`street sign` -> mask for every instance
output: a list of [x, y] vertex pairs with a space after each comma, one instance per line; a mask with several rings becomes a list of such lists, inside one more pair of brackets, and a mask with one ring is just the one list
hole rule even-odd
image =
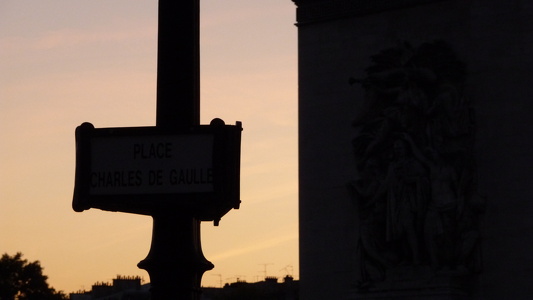
[[239, 122], [235, 126], [225, 125], [220, 119], [215, 119], [211, 125], [198, 125], [185, 130], [164, 130], [158, 127], [96, 128], [90, 123], [84, 123], [76, 129], [76, 177], [73, 204], [74, 210], [81, 211], [91, 208], [98, 208], [103, 210], [150, 214], [157, 210], [178, 209], [191, 212], [203, 220], [217, 220], [232, 208], [238, 208], [240, 201], [239, 197], [240, 165], [240, 139], [242, 128]]

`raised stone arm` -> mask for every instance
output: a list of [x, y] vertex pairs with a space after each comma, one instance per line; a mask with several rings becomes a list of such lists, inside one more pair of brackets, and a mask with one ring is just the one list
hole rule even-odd
[[413, 140], [409, 134], [404, 132], [403, 134], [402, 132], [402, 137], [409, 145], [415, 158], [421, 162], [425, 165], [431, 168], [435, 166], [435, 164], [425, 156], [423, 155], [421, 151]]

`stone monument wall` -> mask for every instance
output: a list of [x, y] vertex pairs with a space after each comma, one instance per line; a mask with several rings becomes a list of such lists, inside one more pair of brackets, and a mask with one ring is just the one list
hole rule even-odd
[[296, 0], [299, 37], [299, 115], [300, 271], [302, 299], [476, 299], [529, 299], [533, 294], [533, 217], [533, 83], [533, 2], [488, 0], [392, 1]]

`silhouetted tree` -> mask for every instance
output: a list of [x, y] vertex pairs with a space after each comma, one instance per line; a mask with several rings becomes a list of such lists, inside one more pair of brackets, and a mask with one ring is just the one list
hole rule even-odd
[[58, 292], [47, 284], [47, 276], [43, 275], [41, 266], [39, 261], [29, 262], [23, 258], [20, 252], [11, 257], [7, 253], [2, 255], [0, 259], [0, 300], [65, 300], [69, 298], [61, 291]]

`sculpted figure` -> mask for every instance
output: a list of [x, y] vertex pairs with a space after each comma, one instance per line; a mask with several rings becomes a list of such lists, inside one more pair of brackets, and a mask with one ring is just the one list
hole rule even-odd
[[360, 262], [362, 266], [361, 275], [361, 285], [377, 280], [383, 280], [385, 276], [385, 270], [390, 265], [390, 261], [386, 258], [385, 249], [386, 249], [384, 232], [385, 222], [385, 197], [383, 182], [383, 175], [379, 168], [379, 164], [377, 160], [371, 158], [362, 166], [361, 175], [359, 179], [351, 183], [350, 188], [355, 193], [356, 204], [359, 211], [360, 225], [359, 236]]
[[424, 156], [413, 141], [408, 135], [403, 135], [413, 149], [413, 153], [429, 170], [429, 175], [431, 195], [428, 205], [424, 225], [424, 232], [426, 248], [430, 259], [431, 264], [434, 269], [453, 266], [456, 262], [457, 254], [457, 223], [458, 209], [462, 200], [459, 193], [458, 186], [458, 180], [454, 168], [449, 164], [433, 149], [429, 149], [428, 152], [431, 158]]
[[408, 144], [403, 139], [397, 139], [393, 145], [394, 159], [389, 166], [387, 177], [385, 181], [387, 188], [387, 241], [393, 242], [397, 242], [401, 250], [403, 250], [402, 257], [403, 263], [411, 263], [417, 265], [421, 263], [420, 250], [420, 230], [428, 199], [427, 186], [427, 176], [424, 168], [410, 153]]

